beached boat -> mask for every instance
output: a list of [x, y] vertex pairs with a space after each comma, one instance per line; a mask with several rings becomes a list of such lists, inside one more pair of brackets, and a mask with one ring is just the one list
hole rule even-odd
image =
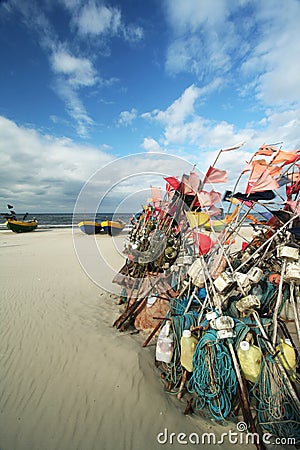
[[105, 233], [110, 235], [111, 236], [119, 235], [124, 228], [126, 224], [123, 222], [118, 220], [114, 221], [107, 220], [100, 223]]
[[7, 218], [6, 225], [10, 230], [14, 232], [19, 233], [34, 231], [38, 226], [38, 222], [36, 219], [27, 221], [20, 220], [16, 220], [9, 218]]
[[78, 225], [82, 232], [89, 235], [98, 234], [102, 231], [102, 227], [100, 223], [95, 222], [91, 221], [81, 221]]

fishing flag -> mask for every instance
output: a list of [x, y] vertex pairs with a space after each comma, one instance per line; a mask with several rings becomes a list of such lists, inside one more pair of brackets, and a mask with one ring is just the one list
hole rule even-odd
[[199, 188], [200, 183], [200, 179], [199, 175], [195, 172], [193, 172], [191, 171], [187, 182], [193, 192], [193, 193], [197, 193]]
[[173, 189], [177, 190], [180, 186], [180, 182], [177, 177], [173, 176], [169, 177], [165, 177], [164, 179], [167, 183], [166, 184], [166, 191], [168, 192], [172, 190]]
[[296, 151], [291, 152], [287, 152], [280, 150], [279, 150], [270, 164], [274, 164], [283, 163], [288, 164], [295, 161], [299, 155], [298, 155]]
[[183, 174], [181, 184], [181, 192], [185, 195], [193, 195], [197, 193], [199, 187], [200, 181], [198, 174], [194, 172], [190, 172], [189, 176], [188, 174]]
[[289, 160], [284, 163], [283, 166], [293, 163], [297, 162], [300, 158], [300, 156], [298, 153], [297, 155], [293, 157]]
[[281, 178], [277, 180], [278, 184], [280, 187], [285, 185], [291, 182], [291, 181], [288, 177], [284, 176], [281, 177]]
[[256, 182], [249, 181], [246, 193], [262, 192], [268, 190], [278, 189], [280, 187], [279, 186], [276, 180], [274, 180], [268, 172], [267, 169]]
[[211, 218], [212, 217], [222, 216], [223, 210], [222, 208], [217, 208], [217, 207], [213, 205], [208, 208], [207, 212]]
[[278, 148], [274, 147], [275, 146], [263, 144], [255, 154], [255, 156], [258, 155], [271, 156], [276, 152], [278, 151]]
[[208, 207], [220, 202], [221, 200], [221, 195], [220, 193], [213, 190], [209, 191], [211, 192], [204, 191], [198, 192], [197, 195], [199, 206], [204, 207]]
[[208, 182], [212, 184], [215, 183], [221, 183], [226, 182], [228, 181], [227, 172], [228, 171], [218, 169], [211, 166], [210, 166], [207, 172], [203, 181], [203, 184], [208, 183]]
[[289, 200], [285, 203], [291, 207], [292, 211], [297, 213], [298, 215], [300, 212], [300, 205], [299, 200], [291, 201], [293, 200]]
[[249, 201], [268, 200], [272, 200], [276, 197], [275, 193], [271, 190], [266, 190], [266, 191], [251, 193], [253, 194], [244, 194], [239, 192], [233, 195], [234, 198], [237, 198], [243, 201]]
[[161, 188], [152, 187], [151, 185], [151, 190], [152, 202], [154, 203], [158, 203], [162, 201], [162, 193]]
[[205, 234], [197, 232], [193, 232], [193, 235], [195, 240], [198, 245], [199, 249], [199, 253], [200, 255], [204, 255], [207, 254], [214, 245], [214, 243], [210, 237]]
[[205, 212], [187, 211], [185, 213], [188, 220], [189, 224], [191, 228], [196, 228], [201, 226], [205, 224], [209, 221], [210, 217], [208, 213]]

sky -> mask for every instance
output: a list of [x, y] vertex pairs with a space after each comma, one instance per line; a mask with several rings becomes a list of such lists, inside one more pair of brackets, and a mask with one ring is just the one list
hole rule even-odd
[[264, 143], [280, 143], [284, 150], [300, 149], [300, 0], [292, 0], [77, 0], [0, 0], [0, 37], [1, 59], [0, 84], [0, 211], [5, 212], [7, 202], [14, 205], [16, 211], [45, 212], [72, 212], [85, 183], [93, 182], [94, 193], [104, 208], [113, 210], [122, 202], [125, 209], [136, 207], [133, 192], [145, 189], [151, 184], [164, 186], [162, 175], [181, 175], [195, 165], [202, 175], [220, 150], [245, 141], [240, 150], [221, 154], [217, 167], [228, 170], [229, 184], [216, 187], [221, 191], [230, 188], [252, 154]]

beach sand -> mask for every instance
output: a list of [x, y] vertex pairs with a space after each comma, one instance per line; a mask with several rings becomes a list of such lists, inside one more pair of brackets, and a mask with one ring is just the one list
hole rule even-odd
[[[155, 340], [145, 349], [141, 345], [146, 336], [119, 332], [111, 325], [121, 312], [116, 303], [116, 297], [102, 289], [83, 268], [78, 260], [74, 248], [71, 230], [39, 230], [26, 234], [16, 234], [9, 231], [0, 232], [1, 287], [0, 314], [1, 319], [0, 354], [1, 365], [0, 388], [0, 450], [66, 450], [119, 449], [132, 450], [166, 448], [195, 448], [192, 444], [184, 445], [176, 441], [177, 433], [185, 433], [189, 438], [191, 433], [216, 433], [216, 439], [229, 430], [236, 431], [236, 424], [229, 422], [222, 426], [208, 418], [183, 414], [186, 404], [185, 396], [180, 401], [164, 391], [159, 371], [154, 364]], [[77, 249], [89, 248], [91, 242], [98, 243], [115, 270], [119, 269], [125, 261], [108, 236], [91, 236], [77, 234]], [[158, 444], [157, 435], [168, 429], [168, 443], [171, 432], [176, 433], [173, 444]], [[93, 269], [106, 277], [105, 268], [100, 265]], [[228, 449], [233, 447], [225, 437], [222, 448]], [[235, 444], [234, 448], [239, 449], [242, 445]]]

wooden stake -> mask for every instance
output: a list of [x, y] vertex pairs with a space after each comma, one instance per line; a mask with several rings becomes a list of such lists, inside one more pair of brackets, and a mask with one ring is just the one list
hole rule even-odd
[[142, 346], [145, 347], [148, 345], [151, 340], [155, 335], [156, 333], [160, 328], [164, 321], [165, 320], [161, 320], [155, 327], [151, 332], [150, 334], [145, 341]]

